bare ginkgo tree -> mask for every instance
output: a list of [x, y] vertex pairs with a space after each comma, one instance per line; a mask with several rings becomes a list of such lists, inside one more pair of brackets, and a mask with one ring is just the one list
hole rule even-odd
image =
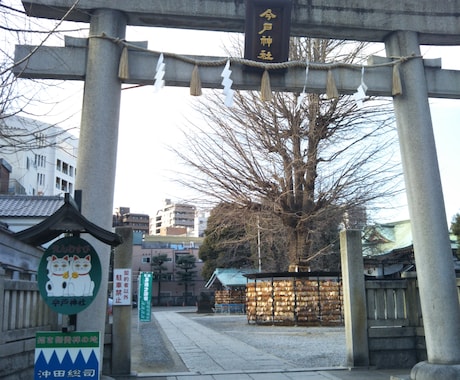
[[[235, 95], [235, 105], [231, 108], [225, 107], [218, 93], [214, 92], [200, 102], [198, 109], [206, 121], [206, 126], [188, 125], [185, 134], [187, 145], [174, 149], [188, 169], [183, 184], [196, 190], [217, 202], [233, 203], [236, 209], [259, 211], [277, 220], [282, 226], [286, 244], [285, 253], [291, 267], [311, 268], [311, 258], [331, 252], [330, 239], [324, 239], [332, 228], [337, 233], [341, 223], [348, 227], [356, 220], [353, 216], [368, 210], [401, 191], [399, 160], [394, 160], [397, 150], [397, 141], [391, 105], [383, 100], [368, 98], [360, 108], [349, 94], [330, 99], [324, 94], [307, 94], [298, 107], [299, 93], [274, 93], [272, 101], [262, 102], [258, 92], [237, 91]], [[298, 38], [292, 41], [291, 59], [322, 63], [334, 62], [360, 63], [367, 46], [341, 41]]]

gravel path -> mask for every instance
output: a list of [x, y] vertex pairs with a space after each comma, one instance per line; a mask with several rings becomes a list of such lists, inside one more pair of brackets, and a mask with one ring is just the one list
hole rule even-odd
[[133, 320], [134, 321], [132, 328], [131, 356], [132, 360], [131, 365], [132, 370], [139, 373], [146, 372], [187, 372], [187, 368], [175, 351], [167, 338], [162, 331], [154, 317], [151, 322], [142, 322], [138, 324], [136, 314], [133, 314]]
[[231, 315], [225, 314], [203, 315], [192, 313], [183, 313], [183, 314], [206, 327], [230, 336], [254, 347], [292, 362], [302, 368], [334, 367], [345, 366], [346, 360], [346, 353], [345, 332], [343, 327], [306, 327], [284, 326], [275, 326], [248, 324], [246, 315]]
[[[194, 312], [182, 312], [185, 310], [178, 307], [177, 311], [182, 315], [208, 328], [231, 337], [268, 353], [289, 361], [300, 368], [308, 368], [335, 367], [344, 366], [346, 362], [345, 341], [344, 327], [303, 327], [273, 326], [248, 324], [245, 315], [216, 314], [198, 314]], [[138, 324], [133, 314], [132, 347], [132, 369], [137, 372], [187, 372], [186, 367], [159, 326], [155, 319], [155, 309], [153, 309], [153, 317], [151, 322], [145, 322]]]

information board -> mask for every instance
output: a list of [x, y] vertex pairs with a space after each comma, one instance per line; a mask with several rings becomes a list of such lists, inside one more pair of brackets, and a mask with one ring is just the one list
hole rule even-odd
[[139, 280], [139, 290], [138, 294], [139, 300], [138, 304], [139, 320], [142, 322], [147, 322], [151, 321], [151, 308], [152, 288], [153, 276], [152, 272], [141, 272]]
[[52, 380], [57, 379], [61, 380], [72, 379], [99, 379], [100, 355], [100, 332], [37, 332], [36, 336], [35, 355], [34, 380]]
[[113, 305], [131, 305], [132, 296], [131, 287], [131, 268], [119, 268], [113, 270]]

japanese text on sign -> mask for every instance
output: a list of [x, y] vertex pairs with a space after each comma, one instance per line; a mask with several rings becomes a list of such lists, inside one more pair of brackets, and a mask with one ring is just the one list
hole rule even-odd
[[100, 332], [48, 332], [36, 332], [36, 340], [34, 370], [34, 379], [39, 380], [43, 379], [47, 380], [60, 379], [58, 380], [77, 379], [99, 379], [100, 357]]
[[131, 268], [125, 268], [123, 269], [114, 269], [113, 290], [113, 305], [131, 305], [131, 282], [132, 284], [131, 277]]
[[151, 306], [152, 288], [153, 272], [141, 272], [139, 282], [139, 293], [138, 291], [139, 299], [139, 303], [138, 307], [139, 313], [139, 320], [143, 322], [149, 322], [151, 319]]
[[287, 0], [248, 0], [246, 14], [246, 23], [245, 58], [270, 63], [286, 61], [288, 59], [289, 45], [289, 35], [290, 19], [291, 1]]

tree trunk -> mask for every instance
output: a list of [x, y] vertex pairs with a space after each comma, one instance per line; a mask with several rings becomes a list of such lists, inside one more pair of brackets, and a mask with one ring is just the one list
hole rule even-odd
[[308, 271], [308, 266], [306, 262], [307, 239], [307, 235], [305, 230], [300, 228], [287, 227], [287, 246], [289, 258], [289, 271], [294, 272], [301, 272]]

